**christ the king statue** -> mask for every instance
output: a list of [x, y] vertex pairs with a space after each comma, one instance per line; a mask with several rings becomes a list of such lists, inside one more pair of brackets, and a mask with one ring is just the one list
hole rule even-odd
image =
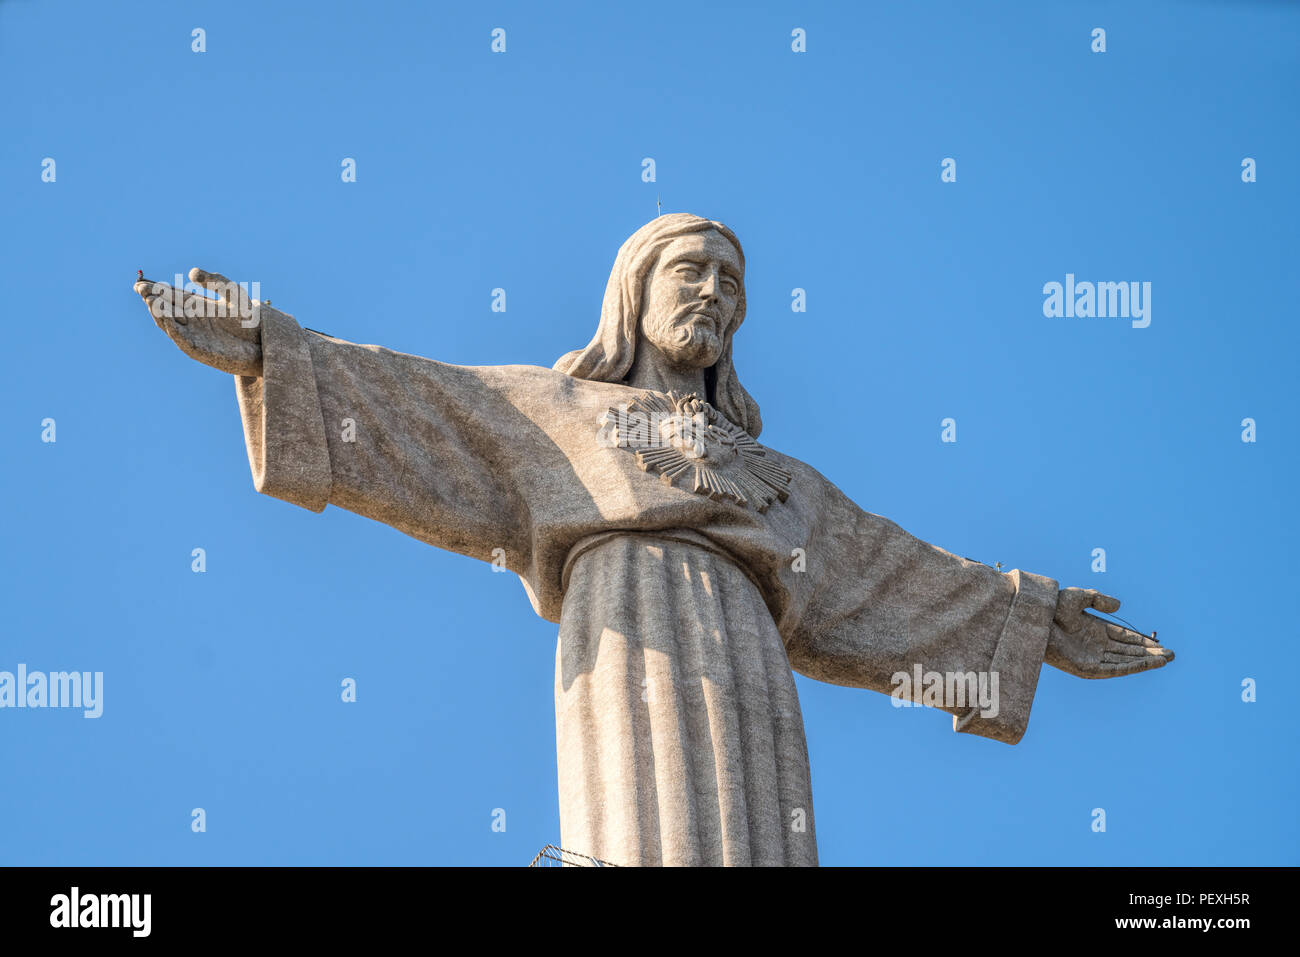
[[745, 318], [744, 259], [738, 238], [722, 223], [686, 214], [661, 215], [635, 232], [617, 252], [594, 339], [553, 366], [458, 366], [317, 334], [220, 275], [193, 269], [191, 292], [144, 279], [135, 285], [161, 329], [191, 358], [233, 375], [255, 489], [319, 513], [329, 503], [375, 519], [434, 546], [504, 565], [519, 576], [538, 615], [559, 625], [554, 686], [562, 844], [619, 865], [814, 865], [817, 861], [809, 763], [793, 672], [834, 684], [894, 693], [899, 672], [996, 676], [997, 707], [983, 709], [970, 700], [925, 700], [953, 715], [954, 729], [1016, 744], [1025, 731], [1043, 662], [1085, 679], [1128, 675], [1162, 666], [1174, 656], [1152, 639], [1088, 613], [1119, 609], [1114, 598], [1016, 569], [1005, 573], [920, 541], [889, 520], [861, 509], [813, 468], [759, 443], [760, 407], [740, 383], [733, 360], [733, 338]]

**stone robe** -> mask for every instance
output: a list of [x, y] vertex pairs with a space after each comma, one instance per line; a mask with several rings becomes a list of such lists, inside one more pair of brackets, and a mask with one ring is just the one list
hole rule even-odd
[[[262, 308], [263, 376], [235, 378], [251, 469], [257, 490], [317, 512], [332, 503], [442, 548], [490, 562], [499, 548], [540, 616], [558, 624], [555, 694], [562, 845], [620, 865], [815, 865], [817, 858], [809, 763], [792, 669], [817, 680], [892, 693], [897, 672], [997, 672], [999, 713], [986, 717], [973, 708], [951, 708], [955, 729], [1015, 744], [1025, 731], [1056, 603], [1057, 582], [1018, 570], [1004, 574], [922, 542], [888, 520], [860, 509], [813, 468], [766, 448], [765, 456], [791, 473], [788, 499], [762, 511], [665, 483], [639, 466], [633, 451], [597, 442], [599, 416], [644, 392], [531, 366], [461, 367], [305, 331], [284, 312]], [[355, 441], [344, 441], [345, 418], [355, 421]], [[803, 549], [807, 566], [797, 571], [794, 549]]]

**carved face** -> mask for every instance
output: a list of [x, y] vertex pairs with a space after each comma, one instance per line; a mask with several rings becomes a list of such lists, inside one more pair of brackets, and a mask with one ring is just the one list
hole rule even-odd
[[641, 318], [641, 335], [674, 366], [683, 369], [706, 368], [715, 364], [722, 352], [725, 334], [735, 314], [742, 290], [743, 276], [739, 255], [732, 243], [714, 229], [677, 238], [663, 249], [650, 279]]

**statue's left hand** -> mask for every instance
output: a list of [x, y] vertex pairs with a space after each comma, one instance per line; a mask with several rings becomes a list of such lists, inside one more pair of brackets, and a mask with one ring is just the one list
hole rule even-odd
[[1090, 589], [1066, 588], [1060, 590], [1045, 657], [1046, 663], [1075, 676], [1085, 678], [1105, 678], [1131, 674], [1163, 666], [1174, 659], [1174, 652], [1162, 647], [1155, 639], [1090, 614], [1084, 609], [1093, 608], [1108, 614], [1116, 612], [1120, 606], [1119, 600]]

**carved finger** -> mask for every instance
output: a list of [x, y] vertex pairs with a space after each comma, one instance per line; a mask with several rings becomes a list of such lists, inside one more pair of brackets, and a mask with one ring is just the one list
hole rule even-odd
[[1120, 600], [1100, 593], [1090, 589], [1090, 607], [1108, 614], [1112, 614], [1118, 611], [1121, 606]]
[[191, 318], [238, 318], [238, 313], [223, 300], [211, 299], [199, 294], [177, 289], [164, 282], [149, 283], [150, 289], [140, 291], [144, 284], [137, 282], [136, 287], [149, 304], [155, 319], [166, 317], [173, 319], [178, 325], [186, 325]]
[[200, 314], [201, 308], [194, 306], [190, 306], [187, 314], [186, 303], [196, 298], [194, 294], [184, 292], [173, 287], [167, 286], [164, 292], [151, 301], [151, 309], [156, 317], [162, 316], [170, 319], [179, 325], [186, 325], [190, 319]]
[[1147, 667], [1157, 667], [1173, 660], [1174, 654], [1172, 650], [1157, 647], [1140, 649], [1137, 656], [1125, 651], [1119, 651], [1109, 648], [1104, 651], [1102, 657], [1103, 663], [1125, 664], [1137, 661], [1142, 663]]
[[172, 292], [172, 287], [165, 283], [146, 279], [137, 281], [134, 285], [134, 291], [152, 308], [154, 302], [166, 296], [169, 302]]
[[1160, 656], [1149, 656], [1137, 659], [1131, 658], [1125, 658], [1121, 661], [1111, 662], [1104, 660], [1100, 667], [1103, 676], [1119, 676], [1138, 673], [1164, 666], [1173, 656], [1168, 657]]
[[156, 325], [162, 331], [170, 338], [175, 339], [179, 333], [176, 327], [176, 323], [169, 317], [170, 309], [164, 309], [156, 304], [162, 302], [161, 297], [154, 294], [155, 283], [149, 280], [135, 282], [134, 289], [145, 302]]
[[251, 308], [253, 300], [247, 291], [237, 283], [217, 273], [208, 272], [196, 267], [190, 270], [189, 277], [191, 281], [210, 291], [217, 293], [220, 299], [233, 309], [242, 310], [246, 315]]
[[[165, 324], [175, 319], [178, 324], [186, 324], [183, 312], [183, 298], [178, 296], [176, 289], [167, 283], [158, 281], [143, 280], [137, 281], [134, 287], [136, 292], [145, 300], [156, 323], [170, 335], [172, 330]], [[177, 305], [178, 300], [181, 304]]]
[[153, 311], [153, 300], [159, 295], [155, 288], [164, 284], [158, 284], [151, 280], [138, 280], [133, 287], [134, 291], [141, 297], [150, 308], [151, 313], [157, 322], [159, 317]]
[[1113, 642], [1107, 645], [1104, 654], [1119, 659], [1127, 657], [1143, 657], [1147, 654], [1147, 650], [1139, 645]]
[[1114, 641], [1129, 645], [1149, 648], [1154, 647], [1160, 647], [1159, 643], [1153, 638], [1111, 622], [1105, 622], [1108, 637]]

